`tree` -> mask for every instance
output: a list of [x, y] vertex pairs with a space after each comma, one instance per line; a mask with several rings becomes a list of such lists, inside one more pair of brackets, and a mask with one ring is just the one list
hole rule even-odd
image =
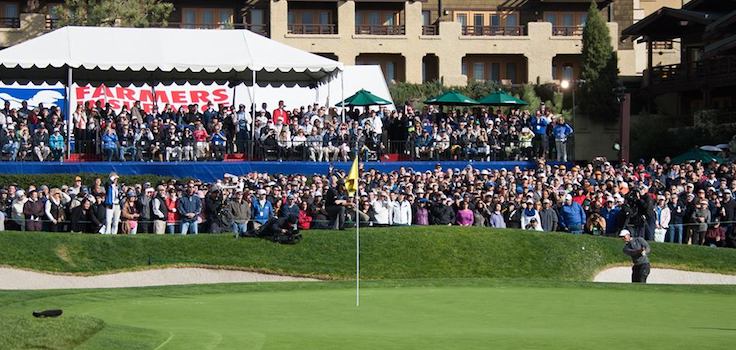
[[592, 117], [610, 121], [615, 119], [618, 114], [618, 105], [613, 90], [617, 85], [618, 70], [617, 65], [617, 56], [611, 44], [611, 38], [605, 20], [599, 11], [594, 0], [588, 11], [587, 21], [583, 31], [582, 64], [582, 72], [581, 77], [585, 82], [582, 86], [580, 104], [582, 110]]
[[174, 8], [172, 3], [157, 0], [65, 0], [64, 5], [57, 7], [56, 15], [61, 26], [73, 25], [84, 26], [113, 26], [136, 27], [148, 27], [155, 24], [166, 24], [169, 17]]
[[541, 104], [541, 100], [536, 93], [534, 85], [530, 84], [525, 84], [523, 88], [521, 99], [528, 103], [523, 109], [532, 112], [530, 113], [535, 113], [539, 108]]

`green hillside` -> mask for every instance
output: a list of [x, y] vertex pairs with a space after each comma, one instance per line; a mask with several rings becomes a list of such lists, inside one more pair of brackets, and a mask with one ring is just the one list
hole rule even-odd
[[[119, 270], [139, 269], [167, 265], [198, 265], [221, 266], [284, 274], [312, 276], [333, 279], [352, 279], [355, 267], [355, 231], [304, 231], [305, 240], [294, 246], [279, 245], [260, 239], [234, 239], [229, 235], [169, 236], [140, 235], [136, 236], [115, 236], [14, 232], [0, 233], [0, 265], [55, 272], [96, 273]], [[459, 278], [524, 278], [566, 280], [589, 280], [601, 269], [610, 265], [627, 265], [628, 261], [621, 252], [623, 243], [618, 239], [563, 234], [531, 233], [522, 231], [448, 227], [403, 227], [399, 228], [374, 228], [361, 230], [361, 263], [362, 277], [368, 279]], [[736, 250], [666, 244], [653, 244], [652, 263], [658, 267], [675, 267], [688, 270], [736, 273]]]

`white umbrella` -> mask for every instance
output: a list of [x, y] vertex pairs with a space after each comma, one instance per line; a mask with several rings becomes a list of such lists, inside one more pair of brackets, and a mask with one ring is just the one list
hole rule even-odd
[[715, 152], [720, 152], [723, 150], [717, 146], [707, 145], [705, 146], [701, 146], [700, 149], [704, 151]]

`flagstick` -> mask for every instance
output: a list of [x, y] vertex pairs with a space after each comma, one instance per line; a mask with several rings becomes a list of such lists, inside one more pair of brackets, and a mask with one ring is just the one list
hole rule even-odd
[[359, 145], [356, 137], [356, 160], [358, 164], [358, 179], [356, 179], [355, 203], [356, 209], [356, 270], [356, 307], [360, 306], [360, 294], [359, 290], [360, 284], [360, 249], [359, 226], [359, 220], [360, 222], [359, 213], [359, 177], [359, 154], [360, 150], [358, 149]]

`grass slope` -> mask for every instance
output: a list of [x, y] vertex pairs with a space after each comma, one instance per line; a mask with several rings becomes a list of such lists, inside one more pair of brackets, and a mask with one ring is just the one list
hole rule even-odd
[[88, 316], [64, 316], [59, 318], [39, 319], [31, 317], [30, 311], [22, 315], [0, 315], [0, 349], [46, 349], [53, 350], [70, 349], [82, 343], [104, 328], [104, 324], [102, 320]]
[[[106, 236], [94, 235], [10, 232], [0, 233], [0, 265], [58, 272], [95, 273], [117, 270], [147, 268], [150, 261], [154, 265], [191, 264], [226, 266], [286, 274], [318, 276], [336, 279], [349, 279], [354, 276], [355, 242], [354, 231], [306, 231], [302, 243], [292, 246], [277, 245], [260, 239], [234, 239], [229, 235], [169, 236], [140, 235], [136, 236]], [[618, 239], [563, 234], [533, 233], [522, 231], [448, 227], [403, 227], [399, 228], [375, 228], [361, 230], [361, 274], [366, 279], [462, 278], [538, 278], [560, 280], [590, 280], [598, 270], [610, 265], [630, 263], [621, 252], [623, 243]], [[655, 266], [736, 274], [736, 250], [654, 243], [651, 258]]]
[[[53, 306], [65, 309], [65, 316], [87, 315], [104, 319], [107, 326], [80, 346], [84, 350], [122, 349], [384, 349], [622, 349], [731, 349], [736, 325], [736, 305], [731, 302], [736, 288], [732, 286], [661, 286], [619, 285], [550, 281], [455, 279], [451, 280], [376, 281], [365, 283], [359, 309], [354, 306], [354, 291], [350, 282], [212, 285], [77, 291], [0, 292], [0, 315], [26, 315], [25, 310]], [[32, 337], [48, 337], [41, 328]], [[16, 344], [6, 344], [2, 349], [14, 349]]]

